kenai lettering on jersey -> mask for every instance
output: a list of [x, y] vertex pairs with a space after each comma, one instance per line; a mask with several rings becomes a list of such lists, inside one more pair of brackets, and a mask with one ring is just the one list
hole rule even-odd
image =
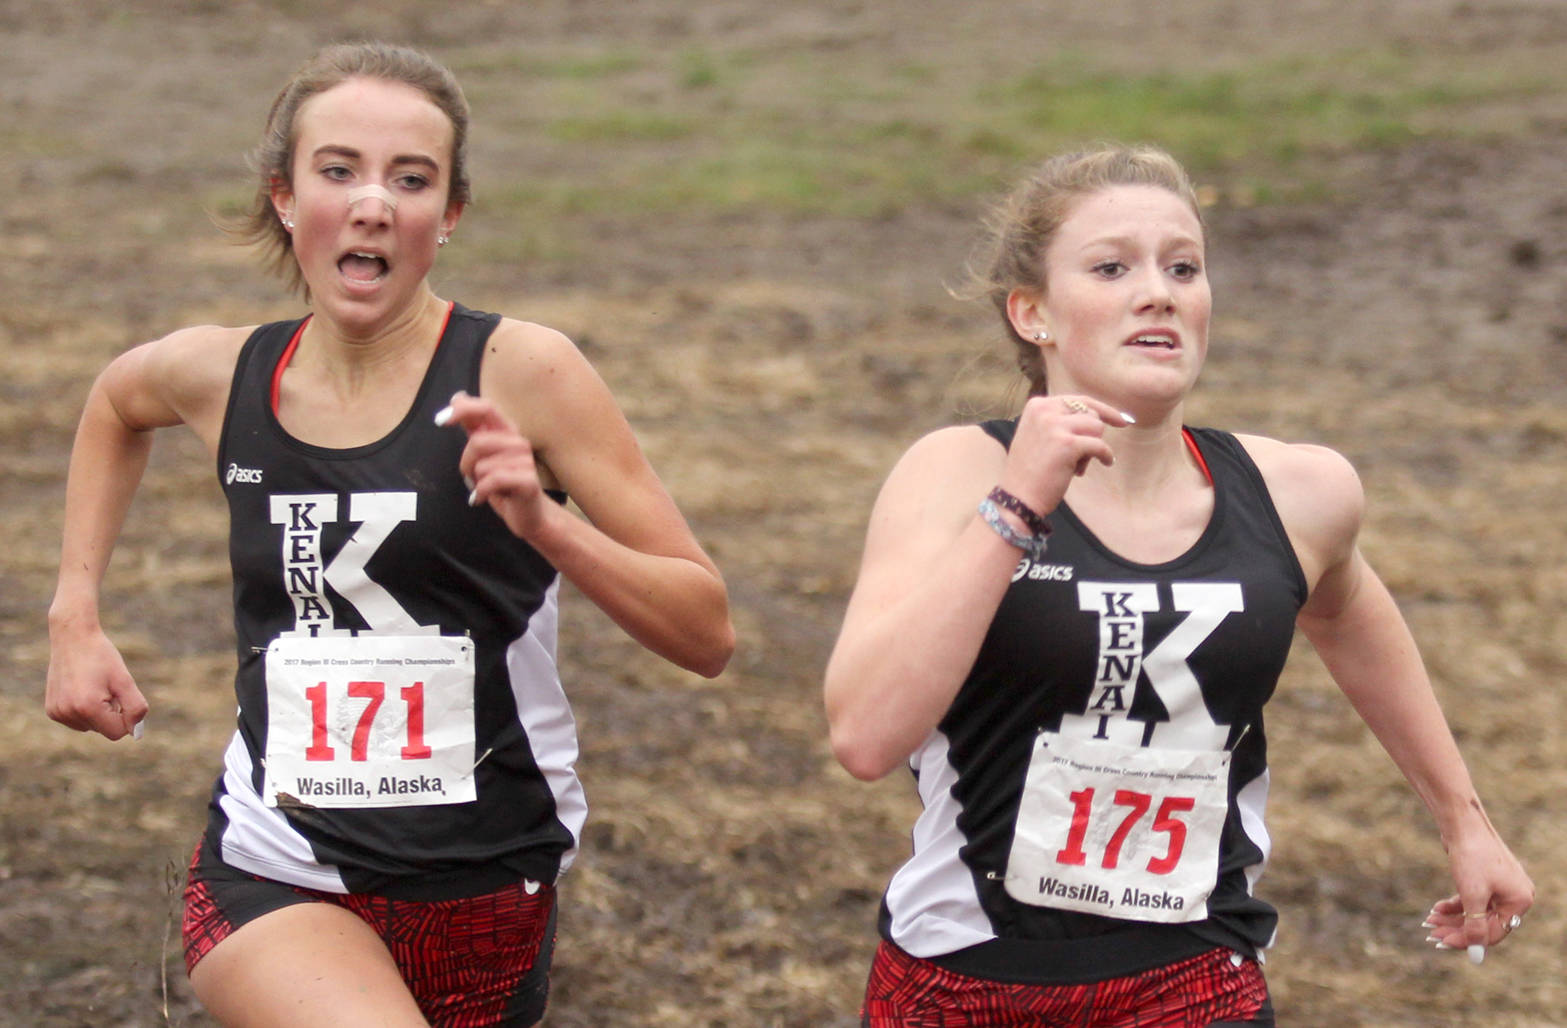
[[[1077, 582], [1079, 609], [1097, 615], [1099, 644], [1093, 688], [1084, 713], [1063, 715], [1061, 734], [1115, 742], [1130, 746], [1159, 746], [1180, 750], [1224, 750], [1229, 726], [1215, 722], [1204, 701], [1200, 684], [1187, 661], [1229, 615], [1246, 610], [1241, 585], [1235, 582], [1175, 582], [1170, 586], [1173, 610], [1186, 616], [1156, 645], [1145, 651], [1146, 616], [1162, 609], [1158, 589], [1153, 582]], [[1146, 678], [1167, 712], [1167, 722], [1141, 721], [1131, 717], [1131, 703], [1140, 677]]]
[[324, 526], [338, 522], [340, 505], [337, 494], [276, 494], [270, 497], [270, 522], [281, 527], [281, 554], [285, 590], [294, 605], [295, 626], [279, 636], [313, 638], [351, 635], [353, 630], [337, 627], [326, 590], [328, 585], [359, 612], [371, 632], [405, 635], [438, 635], [440, 626], [419, 624], [382, 585], [370, 578], [365, 569], [372, 556], [400, 524], [416, 520], [417, 493], [404, 491], [348, 494], [348, 521], [359, 523], [334, 558], [327, 562], [321, 549]]

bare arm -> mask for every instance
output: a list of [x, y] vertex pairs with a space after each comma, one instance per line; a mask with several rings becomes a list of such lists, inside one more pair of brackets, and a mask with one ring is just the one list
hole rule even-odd
[[228, 382], [221, 369], [222, 349], [214, 330], [189, 330], [131, 350], [111, 363], [93, 384], [78, 427], [69, 467], [57, 589], [49, 611], [51, 654], [45, 697], [46, 714], [55, 720], [79, 731], [95, 730], [112, 740], [124, 737], [146, 716], [147, 704], [117, 651], [104, 633], [99, 618], [101, 585], [125, 517], [145, 469], [154, 429], [189, 422], [206, 436], [215, 432]]
[[1085, 461], [1113, 459], [1102, 434], [1106, 424], [1124, 424], [1116, 412], [1090, 400], [1098, 414], [1071, 414], [1058, 398], [1036, 398], [1027, 403], [1010, 451], [975, 427], [943, 429], [917, 442], [893, 469], [873, 508], [859, 577], [827, 668], [824, 695], [834, 754], [850, 773], [865, 780], [883, 776], [908, 758], [942, 719], [967, 676], [1020, 558], [1020, 553], [976, 515], [977, 504], [998, 484], [1041, 514], [1054, 508]]
[[851, 774], [866, 780], [882, 777], [909, 757], [944, 716], [967, 674], [1021, 555], [974, 515], [975, 506], [997, 480], [1002, 458], [1001, 446], [975, 428], [946, 429], [918, 441], [892, 471], [872, 510], [859, 576], [826, 670], [824, 694], [834, 754]]
[[[460, 463], [464, 474], [474, 482], [473, 503], [489, 503], [515, 534], [527, 541], [638, 642], [676, 664], [709, 678], [719, 675], [733, 652], [734, 638], [723, 579], [648, 463], [607, 387], [567, 338], [539, 326], [506, 322], [495, 332], [482, 374], [484, 397], [454, 396], [450, 422], [461, 425], [470, 436]], [[560, 483], [587, 518], [578, 518], [544, 495], [544, 486], [550, 478]]]
[[1290, 447], [1268, 452], [1267, 443], [1248, 442], [1264, 449], [1259, 461], [1314, 586], [1298, 620], [1303, 633], [1314, 646], [1335, 681], [1434, 816], [1459, 894], [1438, 904], [1432, 933], [1445, 946], [1490, 945], [1500, 940], [1512, 915], [1521, 915], [1533, 902], [1533, 883], [1488, 820], [1436, 697], [1414, 639], [1389, 592], [1355, 546], [1364, 498], [1357, 478], [1341, 457], [1316, 448]]

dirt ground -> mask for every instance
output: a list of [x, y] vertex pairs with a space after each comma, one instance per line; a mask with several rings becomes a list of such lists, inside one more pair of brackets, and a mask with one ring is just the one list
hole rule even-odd
[[[904, 205], [875, 215], [682, 211], [678, 217], [584, 210], [543, 226], [485, 215], [485, 188], [548, 170], [590, 180], [613, 172], [612, 147], [537, 147], [507, 127], [508, 58], [681, 50], [830, 51], [867, 81], [913, 63], [1001, 74], [1056, 48], [1091, 54], [1106, 67], [1213, 67], [1270, 52], [1323, 62], [1357, 44], [1521, 75], [1547, 73], [1567, 44], [1567, 16], [1555, 0], [1004, 3], [987, 0], [768, 3], [755, 0], [336, 5], [78, 0], [48, 5], [0, 0], [0, 171], [9, 187], [0, 215], [0, 908], [0, 1024], [22, 1026], [205, 1026], [178, 959], [177, 886], [232, 719], [225, 524], [212, 469], [189, 437], [162, 437], [106, 584], [105, 617], [154, 706], [145, 741], [114, 745], [51, 725], [40, 708], [66, 458], [78, 408], [98, 368], [129, 345], [191, 323], [253, 324], [299, 308], [213, 229], [205, 209], [246, 189], [244, 155], [286, 73], [320, 43], [367, 33], [421, 44], [461, 68], [475, 104], [474, 171], [480, 197], [436, 274], [441, 295], [560, 327], [579, 341], [619, 396], [655, 465], [728, 578], [741, 644], [729, 671], [712, 683], [666, 668], [627, 641], [577, 595], [567, 595], [562, 664], [582, 728], [582, 772], [593, 808], [579, 864], [566, 880], [549, 1026], [851, 1028], [871, 951], [878, 893], [905, 852], [916, 801], [904, 775], [868, 786], [839, 771], [826, 748], [819, 679], [852, 580], [868, 505], [895, 456], [924, 430], [1006, 407], [1015, 392], [988, 313], [943, 290], [960, 270], [981, 197]], [[1266, 969], [1285, 1026], [1546, 1026], [1567, 1024], [1566, 817], [1567, 540], [1560, 514], [1567, 478], [1567, 103], [1547, 91], [1466, 117], [1486, 130], [1428, 134], [1392, 146], [1311, 155], [1323, 190], [1288, 203], [1250, 204], [1219, 168], [1210, 223], [1217, 310], [1210, 363], [1189, 420], [1337, 447], [1360, 468], [1371, 506], [1363, 546], [1403, 604], [1493, 819], [1534, 873], [1540, 900], [1525, 928], [1480, 967], [1423, 945], [1422, 913], [1448, 890], [1439, 840], [1416, 798], [1302, 645], [1272, 706], [1274, 859], [1259, 888], [1284, 917]], [[479, 260], [524, 238], [539, 240], [534, 260]]]

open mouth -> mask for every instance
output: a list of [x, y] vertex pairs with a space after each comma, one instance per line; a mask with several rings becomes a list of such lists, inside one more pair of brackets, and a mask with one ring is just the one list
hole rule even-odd
[[1128, 344], [1134, 346], [1172, 351], [1178, 348], [1174, 337], [1160, 333], [1151, 333], [1137, 336], [1130, 340]]
[[338, 268], [345, 278], [355, 282], [372, 283], [380, 280], [389, 272], [389, 266], [386, 260], [379, 255], [357, 251], [351, 251], [343, 256], [338, 263]]

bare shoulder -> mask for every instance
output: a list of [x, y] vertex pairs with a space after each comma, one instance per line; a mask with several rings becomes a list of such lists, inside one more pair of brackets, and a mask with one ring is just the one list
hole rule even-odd
[[487, 341], [484, 363], [484, 376], [494, 376], [497, 381], [510, 381], [519, 378], [532, 379], [587, 365], [586, 359], [573, 341], [562, 332], [541, 324], [503, 317]]
[[961, 425], [936, 429], [919, 438], [904, 452], [894, 469], [893, 476], [908, 476], [923, 478], [928, 475], [949, 483], [973, 477], [977, 480], [994, 479], [1005, 460], [1005, 447], [977, 425]]
[[181, 329], [122, 354], [105, 372], [104, 380], [113, 402], [130, 424], [143, 428], [186, 422], [203, 434], [203, 427], [221, 420], [238, 355], [254, 327], [197, 326]]
[[523, 426], [536, 419], [529, 412], [536, 412], [546, 418], [562, 414], [575, 403], [607, 401], [608, 389], [574, 342], [564, 332], [539, 324], [504, 317], [488, 339], [481, 371], [481, 390]]
[[921, 522], [964, 521], [973, 513], [973, 505], [997, 482], [1007, 455], [1002, 444], [975, 425], [942, 427], [921, 437], [906, 450], [890, 472], [877, 501], [876, 519], [907, 517]]
[[1288, 443], [1262, 436], [1240, 434], [1236, 436], [1258, 467], [1277, 501], [1279, 494], [1291, 494], [1298, 491], [1309, 494], [1330, 493], [1329, 500], [1353, 500], [1358, 503], [1361, 495], [1359, 476], [1349, 461], [1336, 451], [1321, 445], [1305, 443]]
[[1358, 475], [1349, 461], [1331, 448], [1313, 444], [1289, 443], [1254, 435], [1237, 436], [1261, 472], [1275, 507], [1312, 582], [1320, 571], [1340, 561], [1354, 548], [1364, 510], [1364, 492]]
[[152, 366], [178, 383], [198, 388], [217, 380], [227, 384], [231, 378], [241, 349], [254, 330], [255, 326], [231, 327], [206, 325], [180, 329], [153, 343]]

